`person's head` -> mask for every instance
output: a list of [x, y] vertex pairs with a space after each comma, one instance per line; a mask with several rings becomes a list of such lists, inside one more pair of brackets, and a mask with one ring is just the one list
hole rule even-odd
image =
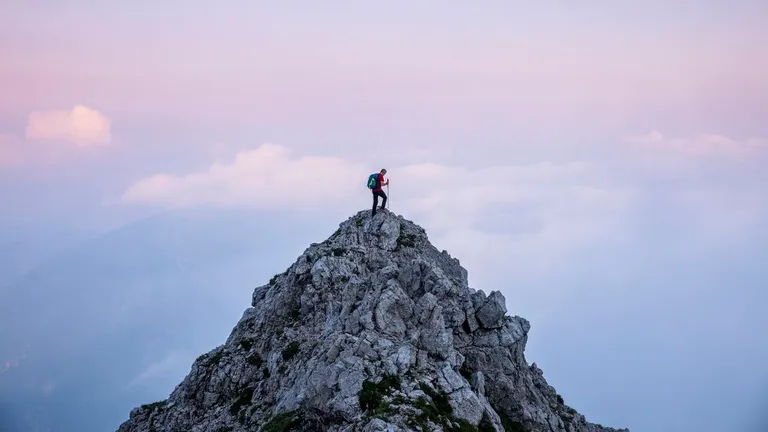
[[387, 172], [387, 170], [385, 169], [381, 169], [380, 173], [383, 175], [385, 175]]

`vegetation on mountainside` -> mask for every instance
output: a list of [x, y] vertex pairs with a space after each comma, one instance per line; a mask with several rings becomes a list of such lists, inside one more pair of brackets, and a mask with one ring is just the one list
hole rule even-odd
[[168, 401], [162, 400], [164, 401], [159, 401], [148, 404], [141, 405], [141, 409], [149, 411], [149, 413], [153, 413], [156, 410], [166, 405]]
[[261, 357], [258, 353], [254, 353], [256, 354], [249, 355], [246, 359], [247, 363], [257, 368], [261, 367], [263, 363], [263, 359]]
[[248, 351], [250, 350], [253, 344], [253, 339], [251, 338], [245, 338], [240, 341], [240, 346], [244, 349], [242, 350]]
[[385, 375], [377, 384], [367, 379], [362, 383], [362, 389], [359, 394], [359, 403], [362, 411], [375, 410], [381, 407], [384, 401], [384, 397], [391, 394], [393, 390], [400, 390], [401, 388], [400, 378], [396, 375]]
[[218, 365], [223, 356], [223, 352], [220, 350], [212, 354], [208, 353], [203, 354], [199, 356], [196, 360], [196, 362], [201, 363], [203, 366], [208, 367], [215, 365]]
[[288, 412], [280, 413], [272, 417], [263, 427], [262, 432], [288, 432], [303, 425], [303, 417], [299, 411], [290, 411]]
[[396, 250], [399, 250], [405, 247], [411, 247], [411, 248], [416, 246], [416, 242], [419, 238], [415, 235], [411, 234], [403, 234], [402, 229], [397, 239], [397, 245]]

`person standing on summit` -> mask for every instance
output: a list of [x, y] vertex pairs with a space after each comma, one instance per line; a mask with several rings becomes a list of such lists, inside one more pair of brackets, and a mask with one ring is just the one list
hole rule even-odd
[[372, 216], [375, 216], [379, 196], [383, 197], [382, 198], [381, 210], [386, 211], [385, 205], [386, 207], [387, 195], [382, 191], [382, 186], [388, 185], [389, 181], [384, 182], [384, 176], [387, 172], [387, 169], [382, 169], [379, 173], [375, 173], [370, 175], [368, 179], [367, 185], [369, 189], [371, 189], [373, 197]]

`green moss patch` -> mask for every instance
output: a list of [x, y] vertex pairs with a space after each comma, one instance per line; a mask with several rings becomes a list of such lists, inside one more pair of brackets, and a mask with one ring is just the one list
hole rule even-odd
[[163, 400], [165, 401], [160, 401], [148, 404], [145, 404], [141, 406], [141, 408], [150, 412], [151, 413], [161, 408], [167, 404], [167, 401]]
[[254, 389], [249, 387], [249, 388], [242, 389], [233, 403], [230, 407], [230, 412], [233, 416], [238, 414], [243, 407], [249, 405], [253, 396]]
[[[452, 432], [478, 432], [478, 426], [474, 425], [465, 419], [456, 419], [453, 414], [453, 409], [449, 402], [448, 394], [443, 391], [435, 390], [423, 383], [420, 383], [420, 389], [429, 397], [420, 396], [412, 405], [421, 412], [417, 415], [413, 416], [408, 420], [411, 426], [424, 432], [431, 430], [429, 427], [429, 423], [441, 426], [444, 430]], [[493, 426], [489, 424], [493, 431]]]
[[264, 425], [262, 432], [289, 432], [295, 430], [299, 430], [304, 423], [302, 414], [297, 411], [291, 411], [289, 412], [281, 413], [274, 416]]
[[400, 249], [406, 247], [415, 247], [418, 239], [417, 235], [409, 234], [401, 234], [397, 240], [397, 248]]
[[248, 351], [250, 350], [253, 345], [253, 339], [251, 338], [245, 338], [240, 341], [240, 345], [243, 350]]
[[453, 414], [452, 408], [449, 402], [448, 395], [444, 392], [431, 389], [430, 387], [423, 383], [420, 383], [421, 390], [425, 393], [431, 398], [431, 402], [430, 406], [432, 406], [440, 416], [451, 417]]
[[199, 356], [195, 361], [202, 364], [205, 366], [209, 366], [218, 365], [220, 361], [223, 357], [223, 351], [219, 350], [209, 355], [209, 353], [203, 354]]
[[396, 375], [385, 375], [379, 382], [375, 383], [367, 379], [363, 382], [361, 390], [358, 397], [360, 406], [363, 411], [374, 411], [387, 409], [383, 405], [384, 401], [384, 397], [390, 395], [393, 390], [401, 390], [400, 378]]
[[249, 364], [256, 367], [256, 368], [260, 368], [263, 364], [263, 360], [259, 354], [255, 353], [247, 357], [246, 360]]

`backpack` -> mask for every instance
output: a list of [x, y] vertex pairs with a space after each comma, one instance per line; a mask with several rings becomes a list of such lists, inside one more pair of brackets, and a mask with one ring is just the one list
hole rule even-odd
[[367, 182], [367, 187], [372, 190], [372, 189], [376, 188], [376, 187], [378, 183], [378, 173], [374, 173], [369, 176]]

